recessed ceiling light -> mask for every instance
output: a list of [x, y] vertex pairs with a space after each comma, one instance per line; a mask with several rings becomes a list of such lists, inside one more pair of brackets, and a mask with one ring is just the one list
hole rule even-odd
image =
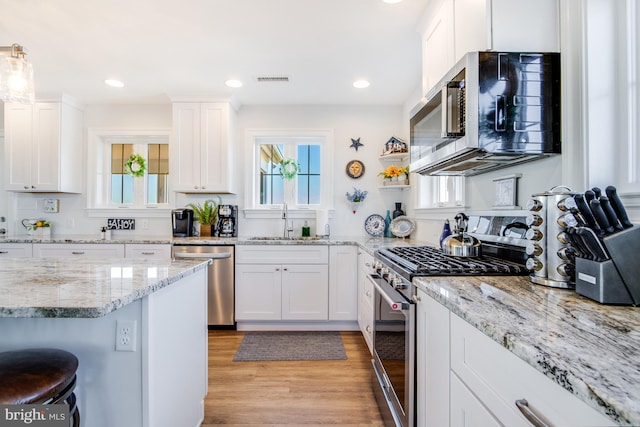
[[241, 81], [234, 79], [230, 79], [225, 82], [225, 84], [229, 87], [234, 88], [238, 88], [243, 86], [243, 84]]
[[120, 88], [124, 87], [124, 83], [122, 81], [114, 79], [107, 79], [104, 83], [112, 87]]
[[358, 89], [366, 88], [370, 86], [370, 82], [366, 80], [358, 80], [353, 83], [354, 88], [360, 88]]

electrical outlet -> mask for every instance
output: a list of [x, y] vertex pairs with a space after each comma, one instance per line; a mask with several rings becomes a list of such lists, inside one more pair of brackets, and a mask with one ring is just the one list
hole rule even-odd
[[116, 351], [128, 351], [132, 352], [135, 351], [136, 345], [136, 320], [117, 320], [116, 325], [116, 338], [115, 347]]

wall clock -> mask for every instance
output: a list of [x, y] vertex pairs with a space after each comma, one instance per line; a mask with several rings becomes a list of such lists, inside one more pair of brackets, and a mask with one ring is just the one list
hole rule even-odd
[[359, 178], [364, 174], [365, 168], [364, 164], [361, 161], [357, 160], [353, 160], [349, 162], [348, 162], [346, 166], [346, 174], [350, 177], [354, 179], [358, 179]]

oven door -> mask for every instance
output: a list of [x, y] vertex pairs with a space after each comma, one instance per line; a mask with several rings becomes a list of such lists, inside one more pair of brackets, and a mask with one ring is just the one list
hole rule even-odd
[[399, 427], [414, 427], [415, 399], [415, 304], [408, 302], [380, 277], [371, 275], [369, 279], [373, 282], [375, 291], [373, 347], [374, 389], [382, 415], [388, 425], [395, 425]]

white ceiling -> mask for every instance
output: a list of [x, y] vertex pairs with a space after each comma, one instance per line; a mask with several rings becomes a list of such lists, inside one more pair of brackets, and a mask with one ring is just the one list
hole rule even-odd
[[[174, 97], [229, 98], [240, 104], [371, 104], [400, 105], [419, 87], [421, 67], [420, 40], [417, 25], [429, 0], [405, 0], [397, 4], [387, 4], [378, 0], [17, 0], [1, 0], [0, 45], [22, 44], [34, 66], [36, 97], [66, 93], [86, 104], [105, 103], [147, 103], [168, 102]], [[256, 83], [256, 76], [289, 76], [290, 83]], [[106, 78], [121, 79], [126, 86], [120, 89], [110, 88], [103, 83]], [[243, 88], [229, 89], [223, 84], [229, 77], [244, 81]], [[360, 77], [371, 81], [368, 89], [354, 89], [351, 84]]]

